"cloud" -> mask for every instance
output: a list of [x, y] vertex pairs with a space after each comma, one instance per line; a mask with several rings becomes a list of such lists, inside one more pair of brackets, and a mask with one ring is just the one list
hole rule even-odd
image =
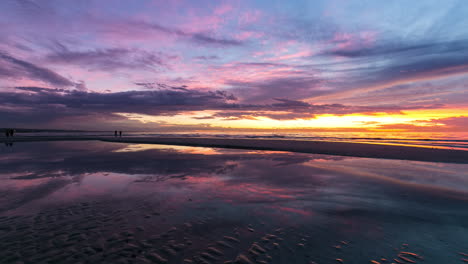
[[448, 76], [459, 71], [466, 72], [468, 53], [468, 40], [459, 40], [439, 42], [421, 42], [416, 43], [408, 42], [395, 43], [391, 41], [381, 43], [371, 47], [364, 47], [337, 49], [325, 52], [324, 55], [345, 57], [352, 60], [343, 63], [354, 63], [356, 66], [349, 69], [355, 70], [357, 65], [365, 65], [369, 63], [381, 62], [379, 66], [368, 67], [367, 69], [361, 69], [357, 74], [362, 74], [365, 72], [372, 75], [374, 80], [378, 80], [379, 82], [392, 81], [399, 79], [416, 77], [421, 78], [437, 75], [444, 76]]
[[400, 85], [410, 84], [423, 81], [428, 82], [437, 79], [442, 79], [458, 75], [462, 75], [468, 73], [468, 40], [461, 39], [449, 41], [403, 41], [397, 42], [393, 40], [380, 42], [370, 47], [359, 46], [350, 48], [328, 50], [322, 53], [322, 57], [339, 57], [339, 63], [324, 68], [323, 70], [333, 72], [339, 76], [334, 82], [336, 90], [314, 97], [315, 99], [323, 101], [334, 101], [353, 98], [372, 91], [376, 91]]
[[128, 116], [116, 113], [137, 114], [160, 116], [172, 116], [189, 112], [211, 110], [213, 114], [194, 118], [199, 120], [216, 118], [227, 120], [249, 119], [254, 120], [260, 117], [265, 117], [277, 120], [310, 119], [320, 114], [331, 114], [340, 115], [356, 113], [372, 114], [377, 112], [398, 113], [402, 110], [442, 107], [438, 105], [400, 106], [395, 105], [369, 106], [357, 106], [338, 104], [313, 104], [297, 100], [282, 98], [275, 98], [272, 103], [258, 104], [239, 103], [236, 96], [228, 92], [219, 90], [209, 91], [192, 90], [183, 85], [179, 87], [160, 84], [142, 83], [142, 85], [152, 85], [152, 90], [105, 93], [90, 92], [85, 89], [78, 90], [54, 89], [39, 87], [17, 87], [15, 92], [0, 92], [0, 118], [0, 122], [30, 124], [73, 123], [80, 119], [89, 122], [115, 123], [127, 121]]
[[417, 120], [410, 123], [384, 124], [377, 126], [378, 129], [393, 129], [409, 131], [428, 132], [464, 132], [468, 131], [468, 116], [459, 116], [455, 117], [443, 118], [438, 119], [424, 120], [419, 121]]
[[382, 56], [411, 56], [439, 55], [456, 52], [464, 52], [468, 51], [468, 46], [467, 48], [468, 40], [459, 40], [439, 42], [430, 42], [408, 43], [403, 42], [399, 43], [395, 43], [391, 41], [382, 43], [378, 45], [368, 47], [364, 46], [357, 46], [349, 48], [339, 49], [331, 49], [323, 54], [328, 55], [347, 57], [355, 58], [359, 57]]
[[67, 64], [77, 65], [85, 67], [98, 69], [106, 71], [111, 70], [124, 69], [129, 70], [133, 69], [146, 70], [155, 70], [161, 68], [168, 68], [168, 62], [176, 58], [176, 56], [171, 56], [158, 52], [156, 53], [135, 49], [114, 48], [90, 50], [84, 51], [72, 51], [62, 45], [60, 50], [51, 53], [45, 57], [45, 60], [52, 63]]
[[312, 76], [302, 76], [296, 72], [293, 72], [288, 75], [283, 72], [279, 74], [286, 76], [284, 77], [272, 77], [264, 80], [242, 81], [226, 81], [227, 84], [232, 86], [233, 91], [236, 91], [245, 103], [256, 103], [268, 101], [272, 98], [290, 98], [296, 100], [318, 95], [325, 93], [319, 86], [325, 81], [318, 77]]
[[8, 78], [17, 79], [32, 79], [37, 80], [54, 85], [62, 87], [65, 86], [72, 86], [75, 84], [66, 78], [51, 70], [20, 59], [14, 57], [4, 52], [0, 51], [0, 75]]
[[156, 23], [152, 23], [146, 22], [142, 20], [129, 20], [127, 21], [121, 21], [113, 23], [109, 23], [108, 27], [106, 27], [106, 30], [113, 34], [122, 35], [129, 35], [136, 34], [141, 35], [142, 31], [146, 31], [146, 35], [147, 37], [151, 36], [151, 32], [156, 33], [161, 33], [172, 36], [178, 37], [191, 42], [198, 44], [204, 44], [212, 46], [221, 46], [225, 47], [232, 46], [242, 46], [244, 43], [238, 40], [229, 38], [222, 38], [215, 36], [211, 33], [207, 32], [190, 32], [186, 31], [173, 27], [164, 26]]
[[195, 41], [196, 42], [203, 44], [208, 44], [224, 46], [238, 46], [244, 44], [241, 41], [233, 39], [225, 39], [217, 38], [201, 33], [191, 34], [191, 39]]
[[202, 60], [215, 60], [221, 58], [215, 55], [210, 55], [208, 56], [196, 56], [195, 59]]
[[151, 91], [133, 91], [109, 93], [100, 93], [81, 90], [52, 89], [40, 87], [16, 87], [17, 92], [0, 92], [0, 113], [0, 121], [13, 124], [49, 124], [61, 121], [66, 122], [69, 118], [87, 117], [88, 121], [111, 122], [126, 119], [114, 113], [135, 113], [153, 115], [173, 115], [185, 111], [191, 111], [220, 108], [228, 102], [236, 99], [233, 95], [223, 91], [206, 91], [189, 90], [183, 87], [172, 87], [166, 86], [170, 88]]
[[323, 41], [332, 39], [337, 32], [340, 32], [340, 26], [333, 21], [325, 18], [307, 19], [296, 17], [289, 17], [279, 16], [273, 19], [274, 27], [270, 25], [263, 30], [268, 31], [268, 35], [274, 36], [280, 39], [287, 40], [300, 41], [306, 43], [315, 43], [318, 41]]
[[458, 117], [454, 117], [442, 119], [434, 120], [435, 121], [440, 122], [446, 125], [451, 126], [461, 126], [468, 127], [468, 116], [460, 116]]

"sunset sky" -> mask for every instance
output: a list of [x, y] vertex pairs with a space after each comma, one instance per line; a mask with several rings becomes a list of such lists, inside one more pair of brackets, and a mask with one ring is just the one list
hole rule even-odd
[[221, 1], [144, 0], [138, 1], [96, 0], [69, 1], [57, 0], [1, 0], [0, 5], [0, 127], [111, 130], [115, 129], [165, 131], [288, 131], [468, 131], [468, 3], [463, 0], [388, 1], [360, 0], [249, 1], [245, 0]]

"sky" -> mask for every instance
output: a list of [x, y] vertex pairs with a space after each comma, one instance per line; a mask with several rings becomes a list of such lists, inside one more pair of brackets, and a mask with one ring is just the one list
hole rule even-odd
[[139, 1], [97, 0], [68, 1], [0, 0], [0, 127], [101, 130], [170, 131], [369, 131], [463, 132], [468, 130], [468, 6], [464, 0], [389, 1], [377, 0], [252, 1], [242, 0], [223, 1], [143, 0]]

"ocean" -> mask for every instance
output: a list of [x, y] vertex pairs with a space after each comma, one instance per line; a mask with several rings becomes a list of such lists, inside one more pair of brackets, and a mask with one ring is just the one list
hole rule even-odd
[[[400, 145], [437, 148], [449, 149], [468, 150], [468, 132], [309, 132], [295, 133], [249, 132], [231, 132], [227, 133], [221, 132], [198, 132], [194, 133], [182, 132], [174, 132], [166, 133], [146, 131], [142, 132], [138, 131], [124, 131], [124, 136], [147, 137], [204, 137], [227, 138], [247, 138], [270, 139], [297, 140], [324, 141], [341, 141], [363, 143]], [[46, 131], [42, 132], [38, 132], [18, 133], [19, 136], [113, 136], [113, 131], [75, 132], [77, 131], [65, 132], [55, 132]]]

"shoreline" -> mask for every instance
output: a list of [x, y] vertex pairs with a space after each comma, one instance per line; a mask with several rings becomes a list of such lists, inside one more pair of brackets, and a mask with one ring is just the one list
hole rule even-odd
[[240, 139], [218, 138], [156, 137], [122, 137], [122, 138], [95, 136], [55, 136], [53, 137], [28, 137], [0, 138], [0, 142], [26, 142], [49, 141], [83, 141], [94, 140], [106, 142], [146, 144], [157, 144], [187, 146], [204, 147], [241, 149], [256, 150], [281, 151], [316, 154], [332, 155], [356, 157], [391, 159], [434, 162], [459, 163], [468, 164], [468, 151], [420, 147], [388, 145], [364, 143], [340, 142], [295, 140], [273, 139]]

